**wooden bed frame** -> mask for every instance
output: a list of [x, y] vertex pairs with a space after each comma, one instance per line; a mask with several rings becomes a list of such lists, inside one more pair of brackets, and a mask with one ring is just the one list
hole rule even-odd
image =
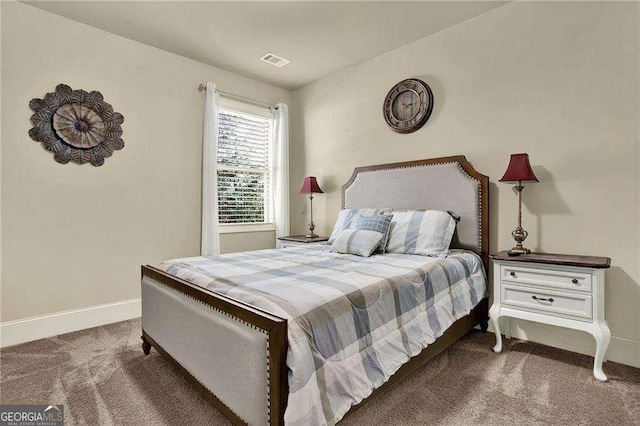
[[[188, 296], [210, 307], [262, 330], [268, 334], [269, 424], [274, 425], [283, 425], [288, 396], [288, 371], [286, 363], [287, 349], [287, 321], [260, 309], [226, 296], [198, 286], [164, 272], [151, 266], [141, 266], [142, 278], [149, 278]], [[442, 336], [405, 364], [385, 383], [359, 404], [352, 407], [345, 417], [349, 415], [403, 379], [458, 340], [477, 325], [483, 332], [487, 331], [489, 306], [488, 298], [484, 298], [468, 315], [456, 321]], [[464, 156], [453, 156], [440, 158], [356, 168], [350, 180], [343, 186], [343, 203], [346, 190], [354, 181], [358, 173], [375, 170], [388, 170], [450, 163], [456, 162], [470, 178], [478, 181], [479, 225], [479, 238], [477, 252], [481, 257], [486, 271], [488, 271], [488, 177], [477, 172], [466, 160]], [[142, 334], [142, 348], [146, 356], [153, 347], [181, 373], [216, 407], [235, 424], [246, 424], [236, 413], [222, 402], [147, 333], [143, 327]]]

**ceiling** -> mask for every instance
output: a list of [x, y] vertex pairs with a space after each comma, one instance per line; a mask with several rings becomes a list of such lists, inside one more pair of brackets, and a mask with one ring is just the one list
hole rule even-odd
[[[336, 2], [324, 1], [257, 1], [253, 2], [235, 1], [218, 2], [162, 1], [24, 1], [29, 4], [64, 17], [204, 63], [251, 77], [288, 89], [294, 89], [483, 13], [504, 4], [504, 1], [387, 1], [383, 2], [351, 1]], [[280, 69], [258, 59], [267, 53], [273, 53], [292, 61]]]

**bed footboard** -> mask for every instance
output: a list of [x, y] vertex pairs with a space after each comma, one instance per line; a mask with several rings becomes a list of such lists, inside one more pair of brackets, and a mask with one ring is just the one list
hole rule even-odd
[[219, 409], [236, 424], [282, 424], [288, 393], [286, 359], [287, 348], [285, 320], [238, 301], [193, 285], [149, 266], [142, 266], [142, 297], [143, 351], [148, 354], [152, 346], [166, 358], [182, 373]]

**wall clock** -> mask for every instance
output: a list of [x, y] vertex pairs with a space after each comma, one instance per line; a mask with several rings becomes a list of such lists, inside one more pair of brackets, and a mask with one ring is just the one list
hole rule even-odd
[[383, 108], [383, 114], [386, 122], [391, 129], [398, 133], [410, 133], [419, 129], [426, 123], [430, 116], [433, 108], [433, 95], [429, 86], [424, 82], [418, 79], [413, 78], [404, 80], [396, 84], [388, 93], [384, 101]]

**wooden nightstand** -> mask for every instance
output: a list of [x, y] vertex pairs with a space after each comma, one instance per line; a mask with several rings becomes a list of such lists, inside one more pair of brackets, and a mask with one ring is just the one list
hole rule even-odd
[[302, 234], [298, 236], [293, 236], [279, 237], [278, 239], [281, 243], [281, 248], [291, 247], [298, 246], [306, 246], [324, 244], [330, 239], [327, 237], [322, 237], [308, 238]]
[[[533, 253], [519, 256], [509, 256], [505, 250], [490, 256], [493, 261], [494, 301], [489, 313], [495, 332], [497, 342], [493, 349], [498, 354], [503, 349], [499, 321], [500, 316], [522, 319], [585, 331], [593, 335], [596, 341], [596, 349], [593, 372], [596, 379], [600, 381], [607, 381], [602, 366], [610, 339], [610, 331], [605, 319], [604, 304], [604, 270], [610, 267], [610, 258], [599, 257]], [[506, 332], [505, 337], [510, 337]]]

